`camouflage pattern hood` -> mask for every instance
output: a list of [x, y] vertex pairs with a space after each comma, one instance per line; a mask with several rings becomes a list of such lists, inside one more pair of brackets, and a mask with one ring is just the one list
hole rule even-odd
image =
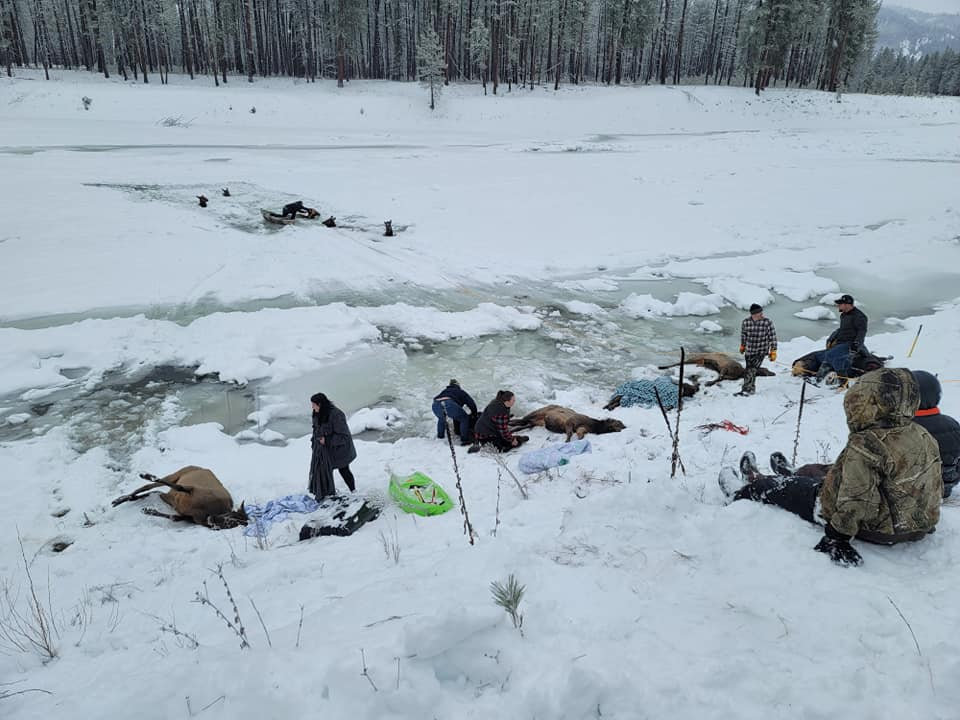
[[885, 368], [865, 374], [845, 395], [844, 408], [850, 433], [847, 444], [828, 474], [820, 493], [821, 514], [838, 532], [872, 542], [887, 544], [919, 539], [934, 529], [939, 519], [942, 490], [941, 464], [937, 443], [929, 433], [911, 420], [920, 403], [919, 387], [909, 370], [900, 368]]

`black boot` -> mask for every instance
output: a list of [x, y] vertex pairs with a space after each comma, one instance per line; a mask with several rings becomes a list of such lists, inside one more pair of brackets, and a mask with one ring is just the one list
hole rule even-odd
[[778, 451], [771, 454], [770, 459], [770, 466], [772, 470], [776, 475], [785, 476], [792, 476], [794, 473], [794, 469], [785, 456]]
[[815, 379], [816, 384], [818, 385], [822, 383], [829, 373], [833, 372], [833, 368], [827, 363], [822, 363], [816, 374]]
[[754, 453], [747, 451], [742, 455], [739, 466], [741, 474], [748, 479], [760, 474]]

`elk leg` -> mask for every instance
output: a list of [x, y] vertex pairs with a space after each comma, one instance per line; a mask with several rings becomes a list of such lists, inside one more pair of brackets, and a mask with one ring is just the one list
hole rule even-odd
[[145, 492], [161, 486], [163, 484], [156, 482], [152, 482], [141, 487], [126, 495], [120, 496], [112, 501], [112, 506], [116, 506], [122, 503], [142, 499], [145, 495], [151, 493]]
[[180, 485], [174, 482], [166, 480], [161, 478], [158, 478], [153, 481], [158, 485], [162, 485], [170, 488], [177, 491], [182, 492], [189, 494], [193, 492], [193, 488]]
[[163, 513], [157, 510], [150, 508], [144, 508], [140, 511], [146, 515], [166, 518], [176, 522], [177, 521], [187, 521], [191, 519], [186, 516]]

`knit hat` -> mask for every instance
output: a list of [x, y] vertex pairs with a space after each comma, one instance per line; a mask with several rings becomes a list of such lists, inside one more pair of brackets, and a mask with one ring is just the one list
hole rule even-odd
[[942, 389], [939, 381], [936, 376], [926, 371], [919, 370], [911, 371], [919, 387], [920, 395], [920, 409], [922, 410], [935, 408], [939, 405]]
[[454, 379], [450, 379], [449, 381], [449, 385], [452, 386], [458, 386], [458, 388], [460, 384], [458, 380]]
[[750, 306], [749, 310], [750, 314], [754, 314], [762, 312], [763, 308], [758, 304], [755, 303]]

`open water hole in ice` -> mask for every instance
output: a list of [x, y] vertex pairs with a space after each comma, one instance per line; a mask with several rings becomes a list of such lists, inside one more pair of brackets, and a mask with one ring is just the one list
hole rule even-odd
[[[388, 427], [360, 434], [366, 439], [389, 441], [408, 436], [429, 436], [435, 428], [429, 401], [452, 376], [457, 378], [482, 407], [501, 386], [517, 391], [521, 412], [550, 400], [559, 389], [586, 388], [595, 401], [604, 402], [616, 385], [632, 377], [635, 369], [676, 361], [681, 345], [689, 352], [702, 350], [736, 352], [743, 311], [729, 306], [712, 316], [630, 318], [619, 305], [630, 294], [645, 294], [672, 302], [679, 292], [705, 293], [702, 285], [684, 279], [636, 280], [623, 273], [600, 271], [562, 283], [518, 281], [438, 291], [403, 283], [363, 293], [345, 288], [306, 300], [306, 304], [342, 302], [360, 307], [400, 302], [461, 312], [487, 301], [530, 309], [543, 321], [539, 329], [436, 342], [398, 334], [384, 327], [381, 342], [358, 347], [310, 374], [277, 382], [259, 381], [243, 387], [196, 376], [193, 368], [158, 367], [109, 373], [91, 388], [83, 382], [84, 368], [75, 369], [76, 383], [45, 394], [0, 398], [0, 442], [40, 435], [55, 426], [64, 426], [78, 451], [104, 446], [119, 467], [124, 467], [132, 453], [156, 432], [177, 424], [220, 423], [225, 432], [247, 441], [278, 442], [310, 433], [309, 395], [323, 390], [348, 414], [364, 407], [396, 408], [401, 418]], [[939, 301], [952, 296], [952, 284], [934, 275], [920, 287], [896, 289], [873, 287], [868, 279], [844, 273], [836, 279], [871, 317], [871, 332], [881, 332], [884, 318], [922, 314]], [[779, 295], [766, 313], [774, 319], [781, 339], [803, 336], [817, 339], [831, 332], [832, 322], [797, 319], [792, 313], [816, 303], [816, 298], [797, 303]], [[148, 309], [148, 315], [185, 323], [216, 311], [303, 306], [305, 299], [292, 296], [228, 307], [209, 301], [195, 305]], [[9, 325], [28, 328], [61, 324], [66, 317], [17, 320]], [[577, 290], [575, 280], [608, 279], [609, 291]], [[564, 304], [574, 301], [593, 303], [603, 309], [588, 315], [573, 313]], [[125, 315], [130, 308], [70, 316], [69, 320]], [[724, 328], [718, 333], [703, 333], [699, 326], [703, 320], [712, 320]]]

